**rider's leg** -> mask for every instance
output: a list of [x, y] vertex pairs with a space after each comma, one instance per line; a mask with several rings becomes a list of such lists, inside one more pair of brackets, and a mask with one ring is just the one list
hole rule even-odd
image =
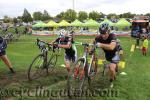
[[70, 56], [66, 55], [65, 56], [65, 65], [69, 74], [70, 71], [70, 64], [71, 60]]
[[7, 56], [8, 55], [4, 55], [0, 56], [0, 57], [4, 63], [5, 63], [12, 73], [16, 73], [14, 71], [11, 63]]
[[70, 72], [70, 61], [66, 60], [65, 61], [65, 65], [67, 69], [68, 72]]
[[114, 63], [110, 63], [109, 67], [110, 75], [110, 82], [111, 82], [115, 79], [116, 73], [116, 69], [115, 71], [116, 67], [116, 64]]

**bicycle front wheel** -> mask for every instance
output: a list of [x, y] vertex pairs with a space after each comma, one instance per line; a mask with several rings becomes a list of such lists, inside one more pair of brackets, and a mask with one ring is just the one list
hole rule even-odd
[[88, 67], [91, 68], [87, 70], [89, 70], [88, 81], [89, 86], [91, 87], [93, 83], [94, 83], [96, 79], [97, 69], [98, 65], [98, 61], [93, 59], [91, 62], [90, 66], [91, 64], [91, 66]]
[[87, 66], [83, 63], [85, 63], [85, 60], [82, 58], [80, 58], [74, 65], [71, 75], [69, 75], [68, 83], [70, 92], [77, 92], [73, 94], [77, 94], [81, 95], [82, 91], [84, 87], [84, 83], [87, 75], [87, 71], [85, 66]]
[[43, 74], [43, 70], [45, 69], [44, 66], [44, 55], [43, 54], [39, 54], [39, 55], [35, 57], [30, 65], [28, 70], [27, 77], [29, 80], [37, 79], [38, 78]]
[[59, 56], [55, 55], [52, 55], [48, 63], [47, 68], [47, 72], [49, 72], [53, 71], [54, 67], [56, 66], [57, 58]]

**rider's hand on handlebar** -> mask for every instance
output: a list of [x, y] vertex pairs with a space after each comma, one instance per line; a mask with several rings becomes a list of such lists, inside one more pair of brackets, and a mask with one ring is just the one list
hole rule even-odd
[[94, 49], [92, 49], [89, 51], [89, 55], [92, 55], [94, 53]]
[[101, 43], [96, 43], [96, 47], [101, 47]]
[[58, 46], [59, 45], [55, 43], [54, 42], [53, 47], [57, 48]]

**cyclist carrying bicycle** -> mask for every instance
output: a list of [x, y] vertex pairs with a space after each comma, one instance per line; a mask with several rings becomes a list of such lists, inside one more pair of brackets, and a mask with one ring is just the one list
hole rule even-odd
[[102, 48], [105, 54], [105, 56], [106, 60], [110, 62], [109, 67], [110, 77], [110, 81], [111, 85], [109, 86], [113, 87], [113, 81], [115, 80], [116, 74], [117, 63], [118, 63], [120, 59], [119, 58], [118, 52], [116, 51], [118, 51], [117, 47], [118, 49], [117, 44], [117, 40], [115, 35], [110, 33], [110, 28], [108, 23], [103, 23], [99, 28], [100, 35], [98, 35], [95, 39], [95, 40], [97, 47], [98, 47]]
[[63, 31], [60, 32], [60, 34], [59, 38], [58, 38], [54, 41], [51, 43], [57, 43], [57, 46], [60, 48], [64, 48], [65, 50], [65, 55], [64, 59], [65, 61], [65, 65], [67, 69], [68, 72], [70, 72], [70, 64], [71, 62], [75, 62], [77, 58], [77, 50], [74, 43], [74, 39], [73, 36], [74, 32], [73, 31], [69, 33], [67, 33], [67, 32], [63, 30]]

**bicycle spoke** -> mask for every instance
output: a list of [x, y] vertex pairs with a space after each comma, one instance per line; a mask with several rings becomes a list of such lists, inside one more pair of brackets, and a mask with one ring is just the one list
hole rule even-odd
[[43, 73], [42, 71], [44, 70], [44, 65], [43, 67], [44, 63], [44, 60], [43, 55], [38, 55], [33, 61], [30, 66], [28, 72], [28, 79], [30, 80], [39, 78]]
[[49, 67], [47, 67], [48, 69], [47, 68], [48, 72], [54, 71], [53, 70], [53, 69], [56, 65], [57, 59], [57, 55], [52, 55], [52, 56], [49, 61], [47, 66]]

